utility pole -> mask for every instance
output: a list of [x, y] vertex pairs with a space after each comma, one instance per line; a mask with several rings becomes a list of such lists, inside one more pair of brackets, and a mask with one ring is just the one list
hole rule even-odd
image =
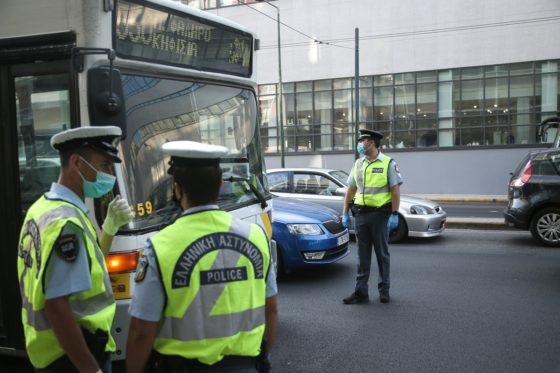
[[281, 55], [281, 29], [280, 12], [279, 7], [271, 3], [266, 0], [257, 0], [257, 2], [263, 2], [275, 8], [277, 12], [277, 29], [278, 69], [278, 88], [277, 92], [278, 96], [277, 105], [277, 120], [279, 117], [280, 143], [281, 167], [283, 168], [285, 167], [284, 134], [284, 113], [283, 90], [282, 74]]
[[[355, 69], [354, 84], [355, 92], [354, 96], [355, 100], [354, 104], [355, 108], [355, 113], [354, 117], [355, 121], [355, 135], [354, 139], [357, 139], [359, 136], [359, 119], [360, 109], [359, 86], [360, 81], [359, 76], [359, 28], [355, 28]], [[357, 153], [356, 146], [354, 146], [355, 158], [358, 159], [360, 155]]]

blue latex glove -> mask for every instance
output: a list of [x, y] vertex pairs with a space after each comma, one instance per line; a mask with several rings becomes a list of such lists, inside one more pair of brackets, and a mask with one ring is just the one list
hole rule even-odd
[[350, 227], [350, 218], [348, 212], [347, 212], [342, 215], [342, 224], [345, 228], [349, 229]]
[[398, 214], [394, 214], [392, 213], [389, 217], [387, 225], [389, 232], [397, 228], [398, 226]]

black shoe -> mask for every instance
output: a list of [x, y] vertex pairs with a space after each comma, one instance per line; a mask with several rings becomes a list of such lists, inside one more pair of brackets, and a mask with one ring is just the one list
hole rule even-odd
[[361, 295], [355, 292], [349, 296], [343, 299], [343, 303], [346, 304], [350, 304], [365, 303], [369, 302], [369, 296], [367, 295]]
[[388, 292], [384, 292], [380, 293], [380, 302], [383, 303], [389, 303], [390, 301], [390, 296]]

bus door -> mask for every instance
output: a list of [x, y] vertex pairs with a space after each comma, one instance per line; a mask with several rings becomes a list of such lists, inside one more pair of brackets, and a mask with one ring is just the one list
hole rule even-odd
[[0, 236], [3, 240], [0, 249], [0, 354], [21, 354], [24, 350], [23, 330], [21, 323], [21, 305], [17, 275], [17, 260], [19, 233], [24, 216], [31, 204], [50, 188], [51, 183], [57, 180], [60, 166], [58, 154], [50, 145], [52, 135], [70, 127], [75, 122], [76, 114], [72, 107], [76, 106], [75, 92], [73, 88], [69, 57], [65, 59], [33, 60], [33, 48], [28, 48], [20, 61], [16, 60], [11, 54], [9, 59], [0, 49], [0, 143], [2, 155], [0, 160], [0, 210], [3, 217], [0, 227]]

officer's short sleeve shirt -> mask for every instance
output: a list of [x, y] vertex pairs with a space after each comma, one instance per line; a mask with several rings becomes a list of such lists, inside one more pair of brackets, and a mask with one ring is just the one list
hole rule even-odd
[[[57, 247], [54, 247], [46, 267], [45, 288], [45, 298], [50, 299], [63, 296], [67, 296], [89, 290], [91, 287], [91, 283], [88, 256], [86, 244], [83, 229], [73, 224], [69, 223], [62, 229], [61, 236], [75, 237], [74, 245], [76, 245], [75, 258], [72, 260], [59, 254]], [[87, 215], [88, 209], [80, 198], [69, 189], [62, 185], [57, 183], [53, 183], [49, 192], [47, 194], [45, 198], [63, 200], [73, 204], [79, 208]]]
[[[161, 279], [153, 247], [149, 241], [148, 242], [141, 259], [146, 261], [146, 264], [141, 263], [138, 267], [145, 266], [141, 281], [135, 281], [135, 287], [133, 297], [129, 309], [129, 314], [134, 317], [146, 321], [157, 322], [161, 320], [165, 301], [165, 291]], [[274, 270], [274, 265], [271, 263], [267, 278], [266, 295], [267, 298], [277, 294], [276, 274]], [[203, 208], [202, 207], [187, 210], [183, 213], [190, 213]]]

